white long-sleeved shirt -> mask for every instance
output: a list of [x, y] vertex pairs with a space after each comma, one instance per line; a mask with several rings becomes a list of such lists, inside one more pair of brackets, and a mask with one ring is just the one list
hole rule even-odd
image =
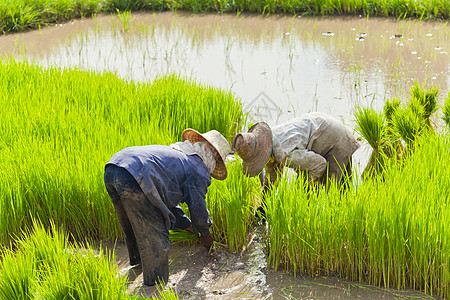
[[322, 177], [327, 167], [327, 161], [326, 156], [332, 152], [333, 158], [338, 160], [347, 159], [358, 149], [359, 144], [346, 126], [333, 117], [324, 113], [316, 112], [302, 115], [287, 122], [276, 126], [272, 128], [273, 138], [272, 158], [276, 161], [284, 166], [302, 170], [308, 170], [309, 178], [315, 181]]

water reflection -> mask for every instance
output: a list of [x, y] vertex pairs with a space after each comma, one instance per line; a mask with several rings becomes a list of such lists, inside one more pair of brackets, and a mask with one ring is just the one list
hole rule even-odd
[[[83, 68], [91, 70], [115, 72], [126, 79], [146, 81], [165, 74], [174, 73], [193, 78], [203, 83], [230, 90], [241, 99], [255, 121], [263, 120], [272, 125], [285, 121], [305, 112], [319, 110], [335, 116], [351, 127], [355, 105], [372, 105], [376, 108], [381, 108], [386, 98], [393, 97], [408, 99], [411, 86], [415, 80], [428, 85], [440, 85], [441, 97], [446, 96], [448, 77], [448, 52], [450, 48], [449, 33], [446, 24], [435, 22], [405, 21], [371, 18], [306, 18], [273, 16], [269, 17], [256, 16], [210, 15], [193, 16], [186, 14], [163, 13], [153, 14], [131, 14], [132, 23], [124, 25], [124, 20], [113, 16], [99, 16], [62, 25], [48, 27], [38, 31], [0, 37], [0, 48], [2, 53], [12, 54], [40, 64]], [[367, 156], [363, 149], [357, 155], [362, 162]]]

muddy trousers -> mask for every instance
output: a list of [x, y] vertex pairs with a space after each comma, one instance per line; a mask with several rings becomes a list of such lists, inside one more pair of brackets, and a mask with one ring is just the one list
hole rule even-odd
[[144, 285], [155, 285], [161, 281], [168, 282], [169, 272], [169, 264], [168, 257], [170, 245], [169, 236], [169, 232], [165, 226], [165, 220], [159, 209], [150, 204], [150, 202], [134, 178], [128, 171], [123, 168], [112, 165], [107, 165], [105, 169], [104, 179], [107, 191], [112, 200], [117, 215], [124, 234], [129, 255], [131, 265], [142, 263]]

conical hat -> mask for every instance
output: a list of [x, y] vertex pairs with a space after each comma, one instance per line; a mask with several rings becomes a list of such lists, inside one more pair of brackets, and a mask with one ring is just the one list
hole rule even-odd
[[206, 141], [214, 148], [215, 152], [213, 154], [216, 160], [216, 164], [215, 169], [211, 172], [211, 176], [219, 180], [223, 180], [228, 176], [225, 160], [228, 154], [232, 151], [228, 142], [222, 134], [215, 130], [212, 130], [202, 134], [193, 129], [188, 128], [183, 131], [182, 136], [182, 141], [188, 140], [192, 143]]
[[272, 151], [272, 132], [270, 126], [263, 121], [252, 126], [247, 133], [238, 133], [233, 140], [232, 147], [238, 154], [242, 158], [244, 171], [248, 176], [252, 177], [259, 174], [269, 159]]

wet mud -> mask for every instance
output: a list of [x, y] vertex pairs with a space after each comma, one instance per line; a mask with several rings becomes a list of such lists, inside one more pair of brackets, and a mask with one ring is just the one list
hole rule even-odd
[[[288, 272], [271, 270], [267, 264], [264, 243], [260, 234], [254, 234], [247, 251], [240, 254], [230, 253], [224, 247], [210, 253], [199, 244], [190, 245], [172, 244], [170, 251], [170, 273], [168, 287], [175, 289], [181, 299], [286, 299], [335, 300], [364, 299], [368, 300], [385, 299], [437, 299], [418, 291], [406, 290], [388, 289], [334, 277], [304, 277], [300, 275], [295, 277]], [[103, 248], [114, 252], [120, 273], [127, 276], [129, 281], [128, 292], [145, 298], [158, 297], [159, 293], [155, 287], [143, 286], [142, 281], [142, 269], [140, 265], [131, 267], [128, 262], [128, 256], [125, 244], [119, 240], [115, 245], [112, 243], [104, 244]]]

